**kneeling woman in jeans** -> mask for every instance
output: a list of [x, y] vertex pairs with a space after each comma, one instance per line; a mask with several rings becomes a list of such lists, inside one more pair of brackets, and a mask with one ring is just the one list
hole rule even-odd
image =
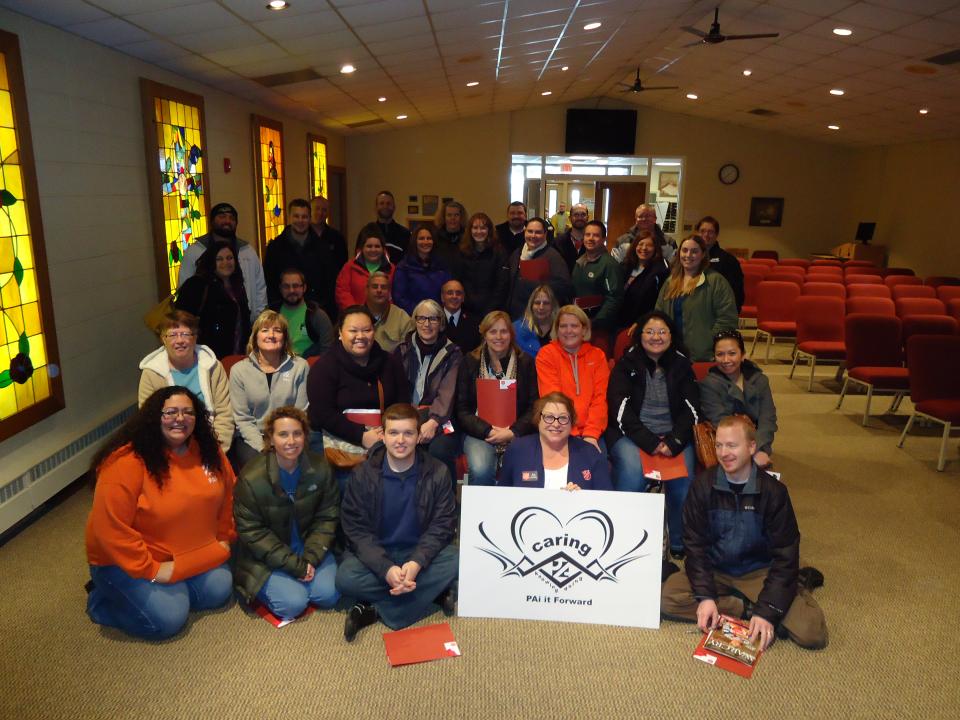
[[676, 557], [683, 557], [682, 507], [695, 472], [696, 459], [693, 444], [693, 427], [699, 407], [699, 391], [690, 361], [674, 346], [672, 322], [663, 312], [653, 311], [641, 317], [634, 332], [634, 341], [612, 371], [608, 388], [609, 423], [606, 437], [613, 465], [614, 483], [617, 490], [644, 491], [648, 486], [639, 450], [651, 455], [674, 456], [682, 455], [688, 476], [664, 482], [671, 553]]
[[232, 495], [236, 478], [220, 447], [204, 404], [189, 390], [180, 386], [162, 387], [147, 398], [136, 415], [106, 442], [91, 464], [97, 479], [94, 498], [86, 529], [86, 548], [92, 581], [88, 585], [87, 613], [95, 623], [116, 628], [136, 637], [159, 640], [175, 635], [187, 621], [189, 611], [214, 608], [225, 604], [231, 595], [230, 544], [235, 538]]
[[268, 450], [246, 465], [240, 475], [235, 496], [234, 512], [239, 540], [237, 551], [236, 586], [238, 593], [250, 602], [256, 597], [280, 620], [295, 619], [311, 604], [324, 608], [333, 608], [340, 596], [334, 584], [337, 566], [331, 550], [338, 520], [340, 496], [336, 481], [324, 456], [305, 450], [310, 428], [305, 411], [285, 405], [270, 412], [264, 422], [264, 433]]

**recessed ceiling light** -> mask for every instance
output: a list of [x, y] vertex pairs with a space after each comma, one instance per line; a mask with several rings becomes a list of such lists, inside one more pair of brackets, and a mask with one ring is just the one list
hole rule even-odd
[[548, 91], [550, 90], [541, 92], [541, 95], [544, 96], [548, 96], [552, 94], [552, 91]]
[[403, 120], [407, 119], [408, 116], [405, 114], [399, 114], [401, 115], [397, 115], [396, 118], [398, 120]]
[[348, 63], [341, 66], [340, 71], [343, 74], [349, 74], [355, 72], [356, 68], [351, 64]]
[[693, 93], [689, 93], [685, 95], [687, 99], [696, 100], [698, 99], [698, 95]]
[[845, 90], [838, 88], [833, 88], [828, 92], [832, 95], [837, 96], [841, 96], [845, 94]]
[[561, 71], [565, 72], [568, 71], [569, 67], [565, 65], [561, 67]]
[[589, 31], [601, 27], [602, 23], [594, 21], [596, 22], [591, 22], [583, 26], [583, 29]]
[[384, 102], [388, 99], [386, 97], [382, 96], [378, 98], [378, 102]]
[[467, 88], [468, 87], [474, 87], [479, 85], [479, 81], [473, 81], [466, 83]]
[[833, 28], [833, 34], [840, 36], [844, 36], [844, 37], [852, 35], [853, 31], [850, 29], [841, 27]]
[[827, 126], [828, 129], [833, 130], [835, 131], [840, 129], [840, 125], [831, 124]]
[[741, 72], [744, 76], [748, 77], [752, 75], [752, 70], [750, 69], [745, 69]]
[[922, 115], [926, 115], [929, 113], [929, 109], [927, 108], [922, 108], [917, 112]]
[[267, 9], [276, 11], [288, 9], [289, 3], [284, 0], [270, 0], [266, 6]]

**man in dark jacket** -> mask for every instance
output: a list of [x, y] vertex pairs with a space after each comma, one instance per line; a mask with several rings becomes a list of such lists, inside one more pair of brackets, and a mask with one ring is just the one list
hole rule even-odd
[[468, 313], [463, 308], [465, 300], [465, 291], [461, 282], [457, 280], [449, 280], [441, 287], [441, 300], [446, 322], [445, 336], [459, 347], [465, 355], [473, 351], [480, 345], [481, 339], [479, 331], [479, 318]]
[[730, 416], [720, 422], [715, 433], [719, 467], [703, 471], [691, 486], [684, 508], [684, 543], [687, 552], [685, 572], [669, 576], [662, 589], [661, 608], [665, 617], [696, 621], [704, 633], [718, 625], [720, 613], [750, 620], [751, 640], [765, 650], [776, 637], [789, 637], [802, 647], [821, 648], [827, 645], [827, 630], [823, 613], [809, 591], [823, 583], [822, 575], [812, 567], [799, 570], [799, 530], [786, 486], [754, 464], [752, 458], [757, 448], [753, 426], [742, 417]]
[[738, 315], [743, 305], [744, 299], [744, 276], [739, 262], [736, 257], [721, 248], [718, 242], [720, 227], [718, 220], [711, 216], [706, 216], [696, 224], [695, 229], [703, 241], [710, 258], [710, 268], [722, 275], [732, 287]]
[[524, 232], [526, 220], [526, 205], [518, 200], [510, 203], [507, 209], [508, 220], [496, 226], [495, 228], [501, 247], [508, 258], [514, 251], [522, 246], [524, 241]]
[[329, 212], [329, 202], [326, 197], [319, 195], [311, 199], [311, 227], [318, 236], [329, 245], [333, 255], [333, 259], [337, 267], [341, 267], [347, 260], [347, 246], [345, 237], [338, 229], [328, 224]]
[[548, 243], [546, 235], [547, 222], [543, 218], [536, 217], [528, 220], [525, 229], [525, 243], [511, 255], [508, 265], [509, 277], [509, 288], [507, 304], [507, 311], [514, 320], [522, 317], [531, 294], [536, 287], [542, 284], [550, 285], [560, 306], [569, 303], [573, 297], [573, 289], [568, 268], [562, 256]]
[[554, 240], [553, 245], [567, 263], [568, 271], [572, 274], [575, 263], [586, 251], [583, 243], [585, 228], [589, 218], [589, 211], [585, 204], [579, 203], [570, 208], [570, 222], [566, 230], [558, 235]]
[[[396, 208], [394, 196], [390, 190], [381, 190], [376, 197], [376, 224], [385, 241], [385, 246], [388, 258], [393, 265], [398, 264], [403, 258], [410, 242], [411, 233], [409, 229], [393, 220]], [[361, 231], [356, 240], [357, 250], [362, 243], [363, 231]], [[343, 263], [335, 268], [338, 272]]]
[[384, 444], [374, 446], [365, 462], [355, 468], [345, 490], [340, 517], [348, 548], [338, 569], [336, 584], [341, 593], [358, 601], [348, 612], [344, 629], [345, 640], [352, 641], [359, 630], [379, 619], [392, 630], [407, 627], [440, 608], [449, 616], [455, 611], [455, 599], [452, 588], [458, 573], [458, 552], [452, 545], [456, 526], [456, 505], [448, 469], [418, 445], [418, 411], [411, 405], [403, 403], [389, 406], [383, 414]]

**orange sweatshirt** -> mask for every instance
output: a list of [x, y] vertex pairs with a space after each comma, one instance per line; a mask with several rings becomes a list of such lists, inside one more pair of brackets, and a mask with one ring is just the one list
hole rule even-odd
[[89, 564], [98, 566], [116, 565], [132, 577], [151, 580], [156, 576], [161, 562], [174, 561], [174, 568], [171, 582], [177, 582], [205, 572], [227, 561], [231, 555], [218, 541], [232, 542], [236, 537], [232, 508], [235, 476], [226, 458], [221, 454], [223, 469], [219, 475], [208, 473], [201, 461], [198, 445], [192, 439], [185, 455], [170, 454], [170, 472], [161, 489], [129, 445], [121, 448], [105, 461], [99, 471], [92, 509], [87, 522], [85, 539]]
[[575, 357], [566, 351], [556, 339], [540, 349], [536, 357], [536, 365], [540, 397], [555, 391], [562, 392], [573, 400], [577, 416], [577, 422], [571, 432], [572, 436], [600, 438], [607, 427], [607, 389], [610, 373], [607, 359], [603, 351], [589, 343], [583, 343]]

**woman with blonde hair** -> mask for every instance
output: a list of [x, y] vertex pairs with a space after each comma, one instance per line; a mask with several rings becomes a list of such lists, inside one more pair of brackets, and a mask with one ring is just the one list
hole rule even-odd
[[549, 285], [544, 284], [536, 287], [529, 297], [522, 317], [513, 322], [516, 336], [516, 342], [520, 349], [532, 357], [536, 357], [540, 350], [551, 341], [553, 328], [559, 309], [559, 304], [555, 294]]
[[275, 408], [292, 405], [304, 410], [308, 406], [306, 385], [309, 366], [306, 360], [294, 354], [286, 320], [280, 313], [272, 310], [264, 310], [255, 321], [247, 345], [247, 357], [234, 365], [230, 373], [230, 397], [238, 435], [233, 448], [234, 462], [238, 472], [264, 449], [263, 431], [265, 418]]
[[703, 241], [698, 235], [691, 235], [683, 240], [674, 261], [669, 279], [661, 289], [655, 308], [668, 316], [675, 325], [676, 332], [694, 362], [713, 360], [713, 338], [719, 331], [737, 329], [738, 317], [733, 291], [724, 277], [710, 268], [710, 260]]
[[[498, 464], [504, 450], [514, 438], [535, 432], [536, 426], [532, 419], [532, 407], [538, 396], [536, 370], [533, 359], [517, 347], [513, 325], [505, 311], [492, 311], [480, 322], [481, 345], [464, 358], [458, 376], [456, 409], [457, 427], [464, 433], [463, 450], [467, 460], [470, 485], [494, 485]], [[499, 379], [502, 387], [516, 386], [515, 420], [510, 425], [496, 426], [478, 415], [478, 380]]]

